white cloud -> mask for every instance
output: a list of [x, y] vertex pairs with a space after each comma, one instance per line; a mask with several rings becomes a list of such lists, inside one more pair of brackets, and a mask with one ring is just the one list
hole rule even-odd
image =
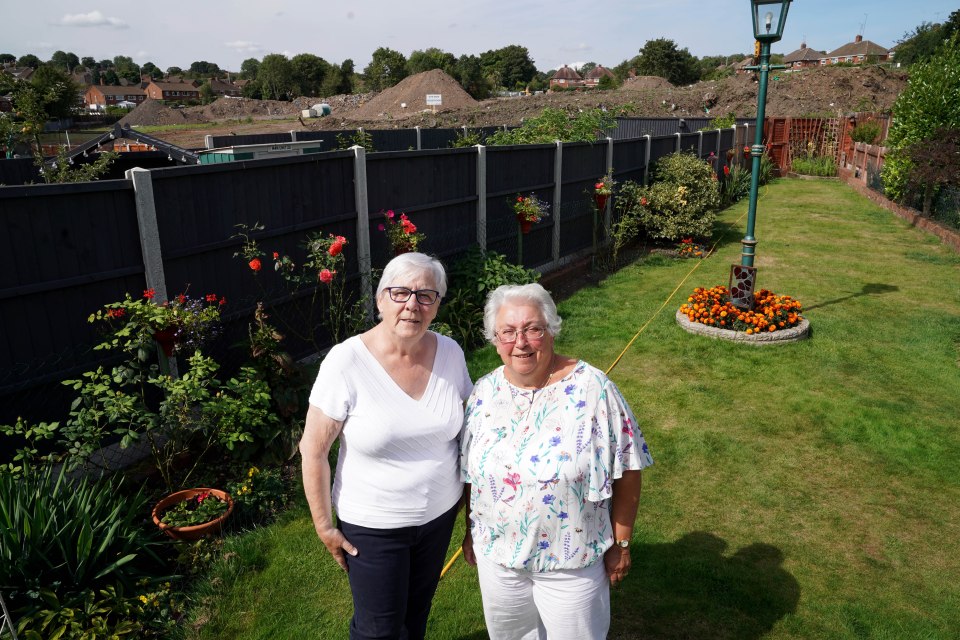
[[254, 54], [262, 52], [263, 49], [259, 43], [250, 41], [238, 40], [237, 41], [225, 42], [224, 46], [234, 50], [239, 53], [244, 54]]
[[128, 28], [127, 23], [118, 18], [104, 16], [100, 11], [96, 10], [85, 14], [65, 14], [58, 23], [60, 26], [83, 27], [98, 27], [102, 26], [119, 29], [124, 29]]

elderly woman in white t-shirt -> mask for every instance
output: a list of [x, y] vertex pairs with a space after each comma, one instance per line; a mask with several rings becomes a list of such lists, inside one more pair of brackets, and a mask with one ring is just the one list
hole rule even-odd
[[602, 372], [579, 359], [554, 352], [554, 340], [562, 323], [550, 294], [538, 284], [502, 286], [491, 294], [485, 307], [484, 329], [505, 365], [478, 380], [468, 401], [461, 447], [461, 472], [470, 494], [463, 551], [468, 563], [477, 565], [487, 628], [491, 640], [604, 640], [610, 627], [609, 588], [626, 578], [631, 565], [630, 544], [641, 488], [641, 469], [654, 463], [635, 418], [616, 385]]
[[[333, 347], [323, 361], [309, 400], [305, 429], [300, 445], [303, 462], [303, 483], [317, 533], [337, 563], [348, 573], [354, 604], [349, 638], [422, 638], [462, 494], [458, 470], [458, 439], [463, 417], [463, 402], [472, 388], [461, 348], [452, 340], [428, 330], [446, 288], [446, 276], [440, 261], [419, 253], [405, 253], [392, 260], [385, 268], [375, 296], [381, 320], [374, 328]], [[341, 439], [332, 492], [328, 454], [335, 439]], [[331, 506], [336, 509], [336, 525], [331, 514]]]

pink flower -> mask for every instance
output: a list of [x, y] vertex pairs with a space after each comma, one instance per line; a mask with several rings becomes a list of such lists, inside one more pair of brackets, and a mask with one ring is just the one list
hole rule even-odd
[[393, 210], [389, 210], [385, 213], [385, 217], [392, 220], [395, 216], [394, 212]]
[[319, 280], [325, 284], [329, 284], [333, 279], [336, 274], [336, 271], [331, 271], [327, 269], [323, 269], [319, 275]]
[[508, 473], [507, 476], [503, 480], [504, 483], [512, 487], [515, 491], [520, 484], [520, 475], [517, 473]]
[[381, 231], [385, 231], [385, 227], [382, 223], [378, 225], [378, 230]]

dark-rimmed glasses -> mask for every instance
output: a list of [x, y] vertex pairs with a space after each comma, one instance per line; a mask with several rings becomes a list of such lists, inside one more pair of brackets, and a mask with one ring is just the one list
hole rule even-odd
[[528, 342], [540, 340], [545, 336], [545, 330], [542, 326], [532, 325], [521, 329], [507, 328], [499, 330], [495, 334], [499, 342], [503, 344], [515, 343], [521, 333]]
[[387, 291], [391, 300], [398, 303], [405, 303], [415, 294], [416, 300], [419, 304], [427, 306], [435, 304], [439, 300], [440, 296], [439, 291], [428, 289], [412, 290], [405, 287], [385, 287], [384, 291]]

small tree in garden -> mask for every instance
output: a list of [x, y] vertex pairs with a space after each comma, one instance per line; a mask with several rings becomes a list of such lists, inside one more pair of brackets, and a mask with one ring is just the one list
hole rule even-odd
[[922, 213], [927, 216], [931, 214], [933, 202], [938, 191], [945, 187], [957, 187], [960, 182], [960, 128], [941, 127], [935, 131], [931, 137], [917, 142], [905, 147], [904, 152], [910, 163], [905, 176], [905, 193], [909, 196], [915, 194], [919, 196], [922, 202]]

